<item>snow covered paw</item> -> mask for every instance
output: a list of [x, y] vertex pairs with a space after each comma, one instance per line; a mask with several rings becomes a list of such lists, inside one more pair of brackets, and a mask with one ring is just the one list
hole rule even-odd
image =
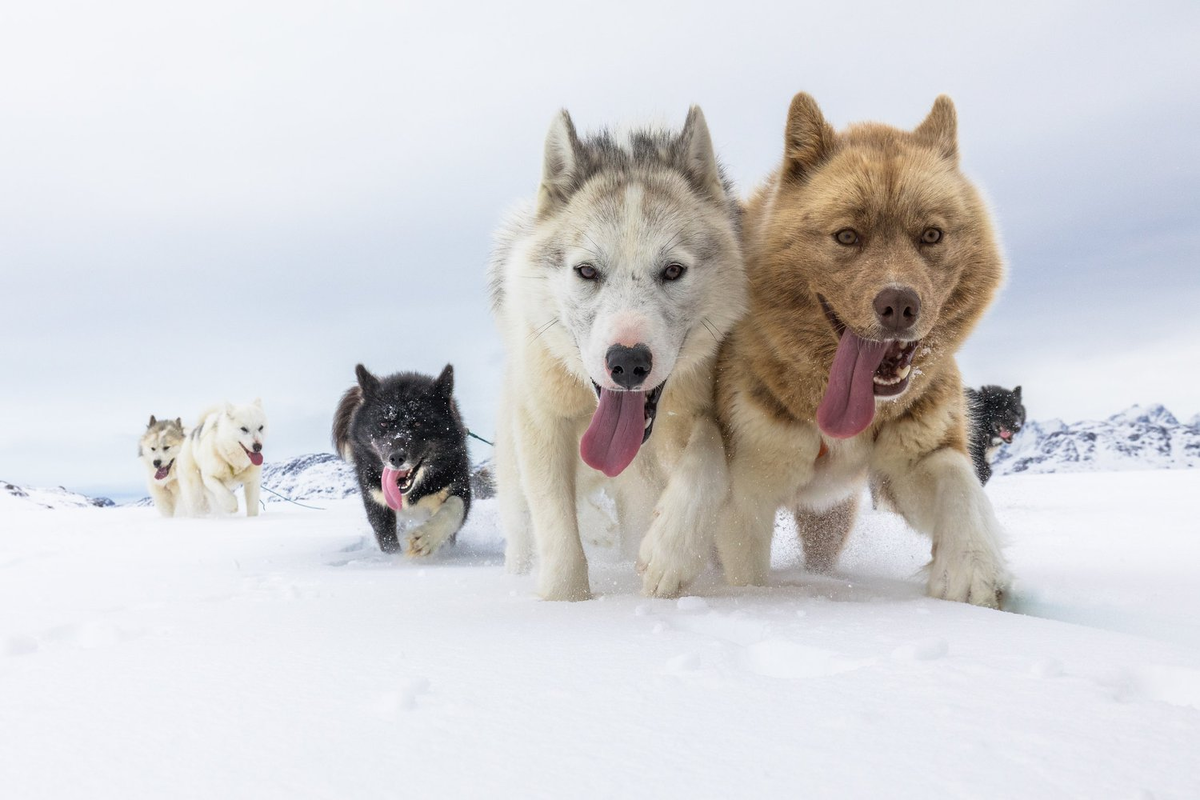
[[566, 576], [544, 575], [539, 582], [538, 594], [543, 600], [552, 601], [582, 601], [592, 599], [586, 573], [582, 577], [574, 576]]
[[411, 532], [407, 539], [405, 553], [409, 558], [424, 558], [430, 556], [439, 548], [444, 538], [440, 535], [440, 531], [430, 530], [420, 527]]
[[640, 550], [637, 570], [643, 579], [643, 593], [649, 597], [672, 598], [680, 596], [702, 571], [704, 564], [703, 558], [663, 545], [661, 537], [653, 536], [653, 529], [643, 542]]
[[967, 552], [956, 557], [936, 558], [930, 566], [928, 593], [930, 597], [997, 609], [1001, 608], [1009, 585], [1009, 577], [1002, 563]]

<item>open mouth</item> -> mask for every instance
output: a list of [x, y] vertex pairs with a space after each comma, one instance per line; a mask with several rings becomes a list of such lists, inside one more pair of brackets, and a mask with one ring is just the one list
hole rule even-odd
[[263, 463], [263, 455], [261, 451], [253, 451], [245, 447], [245, 445], [241, 445], [248, 458], [254, 466], [261, 466]]
[[424, 462], [420, 461], [408, 469], [395, 469], [385, 466], [382, 471], [381, 488], [386, 502], [389, 507], [396, 511], [402, 510], [404, 503], [404, 497], [413, 487], [417, 473]]
[[155, 474], [155, 480], [161, 481], [167, 479], [174, 462], [174, 458], [170, 462], [157, 468]]
[[912, 373], [912, 362], [920, 340], [907, 341], [896, 339], [879, 341], [860, 337], [841, 320], [826, 300], [818, 294], [825, 315], [840, 340], [830, 372], [828, 385], [817, 412], [818, 425], [824, 433], [836, 438], [849, 438], [866, 429], [873, 419], [875, 398], [892, 398], [900, 395], [907, 389]]
[[1011, 444], [1013, 440], [1014, 433], [1012, 431], [1005, 429], [1001, 429], [998, 433], [998, 435], [1003, 442], [1007, 444]]
[[592, 385], [598, 399], [597, 409], [580, 443], [580, 455], [585, 463], [611, 477], [617, 476], [630, 464], [640, 448], [652, 435], [658, 405], [666, 381], [648, 391], [604, 389], [593, 381]]

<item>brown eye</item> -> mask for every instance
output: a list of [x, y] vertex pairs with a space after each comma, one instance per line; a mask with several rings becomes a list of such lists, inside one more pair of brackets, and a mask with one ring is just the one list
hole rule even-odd
[[676, 263], [670, 263], [663, 271], [661, 275], [662, 279], [666, 281], [674, 281], [679, 279], [687, 269], [683, 265]]
[[859, 241], [859, 234], [853, 229], [845, 228], [834, 234], [835, 240], [840, 244], [846, 246], [856, 245]]
[[934, 228], [926, 228], [921, 237], [921, 242], [924, 244], [936, 244], [942, 239], [943, 233], [940, 229]]
[[599, 276], [597, 271], [591, 264], [582, 264], [574, 268], [581, 278], [589, 281], [594, 280]]

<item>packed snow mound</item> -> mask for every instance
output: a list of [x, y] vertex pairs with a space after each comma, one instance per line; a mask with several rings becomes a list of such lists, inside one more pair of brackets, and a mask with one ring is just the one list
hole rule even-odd
[[1077, 472], [1188, 468], [1200, 465], [1200, 414], [1183, 424], [1161, 404], [1147, 406], [1135, 405], [1104, 420], [1067, 423], [1057, 419], [1029, 422], [1011, 445], [1001, 449], [993, 466], [996, 474]]
[[4, 481], [0, 481], [0, 502], [14, 502], [52, 509], [98, 507], [111, 507], [116, 504], [110, 499], [102, 497], [91, 497], [70, 491], [63, 487], [45, 488], [35, 488], [23, 487]]

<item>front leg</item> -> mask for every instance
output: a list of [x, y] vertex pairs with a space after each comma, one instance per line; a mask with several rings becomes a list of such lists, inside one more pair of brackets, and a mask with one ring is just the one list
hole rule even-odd
[[175, 498], [171, 491], [164, 487], [154, 483], [150, 483], [148, 487], [152, 498], [156, 507], [163, 517], [170, 517], [174, 516], [175, 510]]
[[410, 557], [425, 557], [433, 554], [460, 529], [465, 517], [465, 505], [461, 497], [451, 494], [430, 518], [409, 532], [406, 555]]
[[244, 483], [244, 491], [246, 503], [246, 513], [248, 517], [256, 517], [260, 511], [261, 477], [261, 468], [254, 468]]
[[534, 544], [529, 510], [519, 468], [517, 443], [514, 436], [511, 402], [507, 398], [502, 401], [498, 415], [495, 451], [495, 468], [497, 496], [501, 525], [505, 540], [505, 570], [512, 574], [524, 574], [532, 568]]
[[538, 594], [544, 599], [576, 601], [590, 598], [587, 564], [579, 534], [576, 507], [575, 481], [579, 458], [577, 426], [563, 418], [533, 418], [527, 409], [521, 408], [516, 411], [516, 435], [521, 442], [517, 450], [519, 468], [529, 501], [529, 508], [539, 560]]
[[942, 448], [923, 456], [907, 469], [897, 470], [888, 475], [895, 503], [911, 527], [932, 537], [932, 561], [929, 569], [928, 592], [931, 597], [999, 608], [1010, 579], [1001, 547], [1002, 533], [992, 507], [965, 452], [950, 448]]
[[203, 479], [204, 486], [212, 498], [216, 507], [229, 514], [235, 514], [238, 509], [238, 503], [236, 497], [221, 480], [204, 474]]
[[717, 513], [729, 488], [729, 474], [720, 432], [714, 420], [706, 416], [697, 417], [687, 444], [670, 476], [654, 512], [654, 518], [640, 546], [638, 568], [643, 577], [643, 591], [650, 597], [677, 597], [704, 569], [712, 549]]

